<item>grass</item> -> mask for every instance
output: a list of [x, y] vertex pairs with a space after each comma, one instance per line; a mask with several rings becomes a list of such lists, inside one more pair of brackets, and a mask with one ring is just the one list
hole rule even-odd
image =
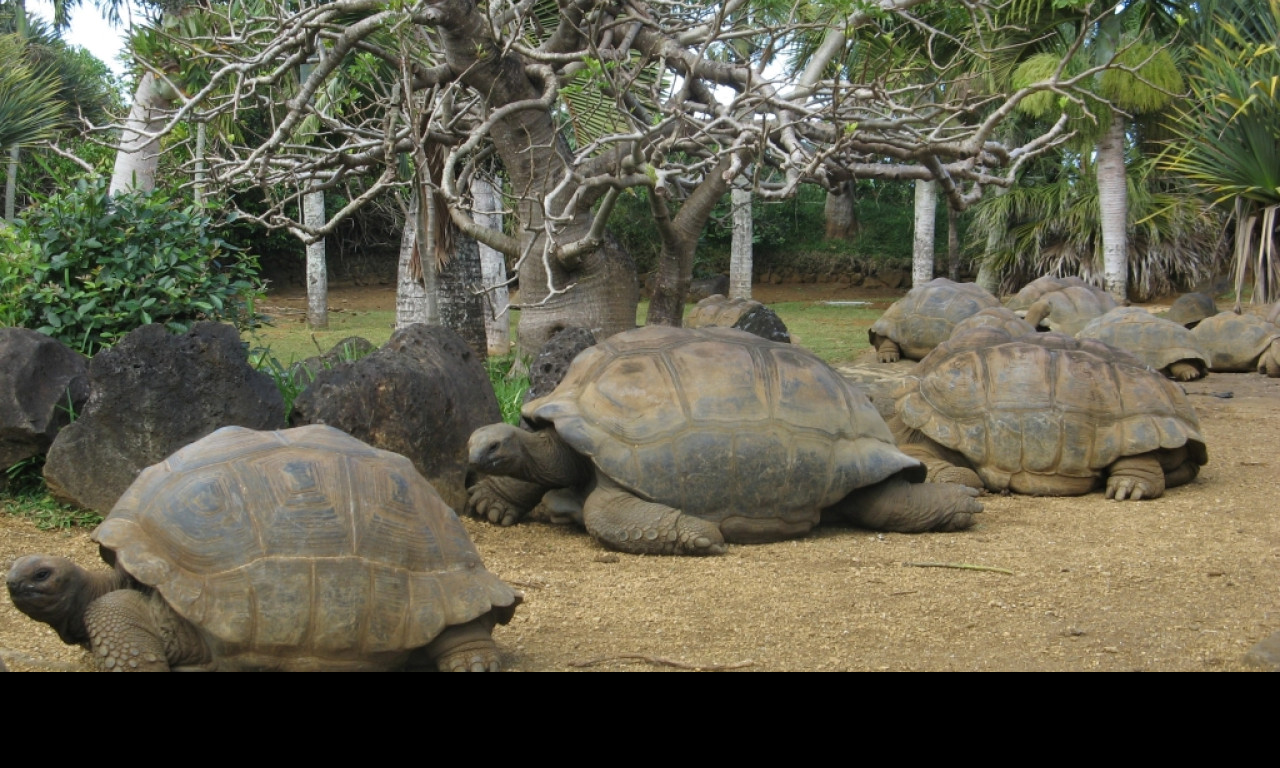
[[50, 496], [41, 474], [43, 455], [22, 461], [6, 470], [7, 486], [0, 493], [0, 507], [8, 514], [30, 520], [41, 530], [67, 530], [74, 527], [92, 528], [102, 521], [102, 516], [94, 512], [70, 505], [57, 502]]

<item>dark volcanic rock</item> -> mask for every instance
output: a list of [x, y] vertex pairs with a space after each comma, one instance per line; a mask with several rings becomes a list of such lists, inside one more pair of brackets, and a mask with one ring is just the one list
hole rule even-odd
[[458, 334], [448, 328], [416, 324], [396, 331], [384, 347], [352, 364], [319, 371], [314, 382], [296, 398], [290, 424], [294, 426], [317, 423], [334, 426], [371, 445], [407, 456], [455, 511], [465, 505], [466, 441], [476, 428], [501, 421], [501, 411], [486, 371], [478, 356]]
[[596, 339], [593, 333], [585, 328], [576, 327], [562, 329], [546, 343], [535, 357], [529, 368], [530, 388], [525, 392], [524, 401], [527, 402], [550, 393], [560, 383], [573, 359], [582, 351], [596, 344]]
[[90, 396], [82, 417], [59, 433], [48, 453], [44, 473], [51, 492], [57, 498], [106, 514], [142, 470], [168, 457], [171, 453], [223, 426], [236, 425], [256, 429], [277, 429], [284, 426], [284, 403], [279, 391], [269, 376], [250, 367], [244, 347], [234, 326], [215, 323], [197, 323], [189, 333], [174, 336], [159, 324], [140, 327], [123, 338], [114, 348], [98, 353], [89, 364]]
[[56, 339], [26, 328], [0, 328], [0, 487], [4, 486], [4, 470], [28, 458], [46, 453], [59, 431], [70, 423], [72, 415], [82, 412], [89, 395], [88, 360]]

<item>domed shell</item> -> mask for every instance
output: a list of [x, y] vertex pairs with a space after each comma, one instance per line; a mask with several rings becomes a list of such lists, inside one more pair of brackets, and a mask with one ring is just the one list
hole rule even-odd
[[[1030, 306], [1026, 314], [1028, 321], [1039, 326], [1043, 324], [1048, 330], [1074, 336], [1092, 320], [1117, 307], [1115, 300], [1107, 293], [1085, 286], [1069, 286], [1047, 293]], [[1032, 320], [1032, 316], [1042, 309], [1048, 315], [1042, 315], [1038, 323]]]
[[1255, 315], [1225, 311], [1200, 322], [1191, 333], [1209, 355], [1209, 370], [1221, 372], [1252, 372], [1258, 369], [1259, 359], [1280, 336], [1280, 328]]
[[1195, 412], [1178, 384], [1143, 366], [1123, 362], [1125, 355], [1100, 356], [1094, 352], [1104, 346], [1095, 341], [1078, 341], [1061, 334], [1040, 334], [1014, 339], [995, 329], [980, 329], [940, 346], [906, 377], [896, 393], [897, 410], [905, 424], [946, 447], [966, 455], [990, 489], [1008, 488], [1010, 477], [1023, 471], [1069, 477], [1094, 477], [1120, 457], [1187, 445], [1193, 459], [1202, 465], [1208, 458]]
[[1181, 295], [1174, 301], [1169, 310], [1161, 315], [1166, 319], [1175, 322], [1189, 329], [1194, 328], [1199, 322], [1218, 313], [1214, 299], [1208, 294], [1201, 292], [1193, 292]]
[[950, 338], [954, 338], [975, 328], [982, 328], [991, 327], [1004, 330], [1012, 337], [1035, 333], [1036, 329], [1013, 311], [1003, 306], [996, 306], [983, 309], [971, 316], [957, 323], [953, 330]]
[[555, 393], [526, 405], [524, 415], [533, 423], [553, 422], [561, 438], [590, 459], [602, 473], [637, 495], [713, 521], [728, 515], [780, 517], [830, 506], [853, 490], [904, 472], [923, 480], [923, 467], [897, 449], [887, 426], [866, 396], [809, 351], [729, 328], [692, 329], [651, 326], [616, 335], [579, 355]]
[[1070, 276], [1062, 277], [1047, 275], [1036, 279], [1027, 284], [1014, 295], [1005, 301], [1004, 306], [1016, 312], [1024, 313], [1029, 307], [1046, 294], [1069, 287], [1081, 287], [1097, 291], [1089, 283], [1077, 276]]
[[465, 623], [493, 611], [499, 623], [510, 619], [518, 594], [485, 568], [459, 519], [406, 457], [373, 448], [333, 427], [315, 425], [265, 433], [238, 427], [222, 428], [143, 471], [92, 536], [139, 582], [156, 588], [171, 606], [210, 638], [220, 658], [286, 655], [295, 659], [355, 660], [399, 657], [432, 641], [445, 627]]
[[1144, 309], [1136, 307], [1118, 307], [1089, 322], [1076, 337], [1095, 339], [1130, 352], [1151, 368], [1166, 373], [1169, 366], [1180, 361], [1195, 365], [1202, 374], [1210, 365], [1207, 354], [1188, 328], [1175, 322], [1158, 317]]
[[943, 278], [936, 279], [914, 288], [904, 297], [890, 306], [869, 330], [869, 337], [872, 348], [878, 348], [883, 339], [890, 339], [898, 344], [904, 357], [918, 360], [939, 344], [949, 338], [956, 324], [985, 308], [1000, 306], [999, 300], [975, 283], [959, 283]]

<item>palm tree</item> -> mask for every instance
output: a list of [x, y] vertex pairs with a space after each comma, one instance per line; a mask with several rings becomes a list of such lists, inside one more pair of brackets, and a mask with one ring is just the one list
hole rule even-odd
[[1031, 82], [1060, 67], [1068, 54], [1066, 65], [1079, 71], [1106, 66], [1095, 78], [1096, 99], [1064, 106], [1055, 94], [1045, 92], [1023, 101], [1022, 108], [1039, 118], [1060, 114], [1064, 109], [1073, 116], [1081, 138], [1088, 143], [1080, 148], [1079, 158], [1092, 156], [1098, 209], [1097, 221], [1104, 287], [1119, 301], [1128, 300], [1129, 210], [1126, 165], [1131, 152], [1132, 116], [1157, 112], [1169, 106], [1185, 86], [1175, 60], [1167, 46], [1175, 37], [1180, 4], [1157, 0], [1138, 0], [1117, 5], [1113, 11], [1105, 14], [1079, 39], [1064, 34], [1058, 38], [1059, 49], [1033, 55], [1020, 65], [1014, 76], [1014, 85]]
[[1238, 309], [1246, 274], [1253, 273], [1251, 302], [1268, 303], [1280, 299], [1280, 96], [1275, 85], [1280, 74], [1280, 0], [1267, 0], [1261, 9], [1256, 0], [1226, 0], [1207, 6], [1200, 40], [1195, 48], [1192, 88], [1194, 95], [1179, 112], [1173, 131], [1176, 137], [1160, 160], [1163, 167], [1185, 177], [1216, 205], [1226, 208], [1235, 226], [1234, 251], [1235, 290]]
[[[37, 72], [24, 59], [25, 40], [18, 34], [0, 34], [0, 59], [8, 63], [0, 69], [0, 149], [14, 149], [52, 137], [62, 120], [62, 106], [55, 97], [56, 81], [47, 71]], [[8, 203], [13, 198], [11, 194], [6, 199]]]

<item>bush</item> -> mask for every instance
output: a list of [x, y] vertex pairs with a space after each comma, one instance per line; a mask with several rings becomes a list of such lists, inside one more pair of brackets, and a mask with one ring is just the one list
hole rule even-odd
[[162, 323], [175, 332], [185, 332], [198, 320], [229, 321], [243, 329], [253, 323], [252, 305], [262, 294], [255, 257], [235, 252], [212, 232], [211, 219], [200, 207], [182, 204], [162, 191], [127, 193], [111, 197], [104, 181], [79, 181], [71, 192], [52, 196], [24, 212], [10, 236], [0, 238], [0, 323], [36, 329], [90, 355], [143, 324]]

